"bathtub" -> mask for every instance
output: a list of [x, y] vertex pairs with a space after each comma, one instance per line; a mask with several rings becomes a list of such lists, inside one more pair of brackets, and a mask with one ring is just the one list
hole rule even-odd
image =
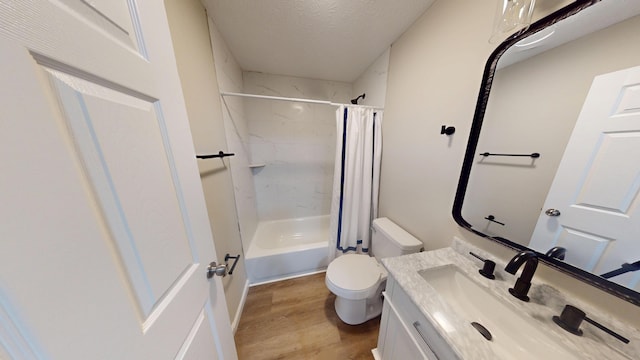
[[328, 264], [329, 215], [311, 217], [259, 222], [256, 231], [245, 258], [245, 263], [250, 283], [255, 284], [283, 279], [325, 270]]

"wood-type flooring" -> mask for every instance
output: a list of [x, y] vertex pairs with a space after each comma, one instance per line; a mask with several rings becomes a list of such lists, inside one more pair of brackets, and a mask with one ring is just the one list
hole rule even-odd
[[342, 323], [335, 313], [334, 304], [335, 296], [326, 287], [324, 280], [325, 273], [313, 275], [252, 287], [249, 290], [244, 308], [235, 338], [239, 360], [282, 359], [329, 359], [333, 360], [352, 359], [374, 359], [370, 350], [376, 347], [380, 322], [379, 316], [363, 324], [354, 326]]

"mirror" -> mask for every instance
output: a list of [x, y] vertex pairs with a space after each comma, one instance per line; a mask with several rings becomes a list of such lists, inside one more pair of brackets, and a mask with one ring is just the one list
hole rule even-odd
[[[618, 194], [609, 193], [589, 176], [584, 175], [579, 185], [565, 186], [560, 174], [574, 173], [589, 174], [584, 164], [577, 164], [571, 160], [582, 133], [577, 122], [595, 76], [640, 66], [640, 0], [617, 0], [583, 1], [579, 0], [533, 24], [525, 31], [514, 35], [498, 46], [487, 62], [479, 95], [453, 211], [456, 222], [468, 230], [517, 250], [532, 249], [539, 253], [541, 260], [553, 267], [640, 306], [640, 271], [606, 274], [617, 269], [631, 270], [635, 261], [640, 268], [640, 218], [631, 216], [640, 198], [640, 173], [623, 165], [638, 161], [627, 148], [610, 147], [609, 156], [619, 150], [616, 161], [605, 161], [612, 167], [607, 174], [623, 169], [627, 175], [601, 176], [598, 181], [609, 181], [609, 188], [619, 189]], [[609, 234], [611, 228], [620, 229], [619, 222], [605, 221], [598, 223], [597, 230], [587, 230], [568, 223], [570, 218], [584, 215], [571, 215], [571, 208], [590, 207], [597, 213], [614, 213], [618, 218], [631, 217], [628, 231], [636, 234], [636, 240]], [[603, 153], [601, 143], [583, 147], [592, 160]], [[561, 203], [552, 194], [570, 194], [574, 205]], [[585, 195], [585, 180], [591, 184], [590, 194]], [[554, 254], [548, 252], [557, 247], [565, 250]], [[631, 86], [637, 97], [640, 92]]]

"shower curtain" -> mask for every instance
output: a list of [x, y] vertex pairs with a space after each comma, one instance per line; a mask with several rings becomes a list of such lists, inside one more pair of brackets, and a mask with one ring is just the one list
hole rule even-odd
[[369, 252], [371, 232], [370, 228], [372, 220], [377, 217], [381, 153], [382, 149], [381, 140], [381, 133], [382, 111], [360, 106], [343, 106], [336, 111], [337, 137], [336, 156], [330, 222], [329, 260], [333, 260], [337, 256], [348, 252], [365, 253]]

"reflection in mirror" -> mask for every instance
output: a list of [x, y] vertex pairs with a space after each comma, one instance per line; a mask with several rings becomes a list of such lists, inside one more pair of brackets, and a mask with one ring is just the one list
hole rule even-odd
[[[465, 161], [469, 172], [463, 171], [454, 208], [454, 215], [459, 223], [474, 232], [501, 241], [517, 249], [528, 247], [544, 254], [560, 246], [565, 260], [546, 260], [557, 267], [640, 305], [640, 271], [634, 271], [633, 263], [640, 269], [640, 215], [634, 217], [640, 184], [640, 161], [640, 143], [633, 140], [640, 131], [640, 114], [633, 128], [606, 130], [591, 143], [587, 142], [583, 122], [589, 120], [592, 110], [581, 112], [595, 76], [640, 66], [640, 0], [604, 0], [593, 5], [584, 5], [585, 9], [558, 22], [543, 18], [548, 26], [533, 25], [529, 32], [536, 32], [518, 41], [499, 58], [493, 80], [486, 72], [482, 88], [491, 90], [485, 105], [482, 90], [473, 124], [481, 131], [477, 139], [472, 131]], [[609, 116], [625, 93], [640, 102], [640, 85], [636, 88], [627, 84], [617, 89], [610, 104], [599, 104]], [[608, 281], [601, 277], [587, 274], [603, 275], [622, 267], [627, 271], [610, 276]], [[606, 96], [593, 93], [590, 102], [601, 103]], [[527, 156], [484, 156], [484, 153]], [[630, 112], [619, 115], [629, 119], [635, 115]], [[572, 182], [566, 180], [567, 175], [578, 179]], [[588, 224], [577, 225], [577, 217]], [[592, 210], [588, 214], [575, 209]], [[574, 159], [587, 159], [580, 164]], [[601, 214], [611, 215], [602, 220]]]
[[503, 0], [497, 1], [496, 13], [494, 19], [493, 32], [489, 41], [492, 43], [497, 43], [502, 41], [510, 34], [512, 34], [530, 25], [535, 3], [535, 0], [523, 0], [519, 1]]

